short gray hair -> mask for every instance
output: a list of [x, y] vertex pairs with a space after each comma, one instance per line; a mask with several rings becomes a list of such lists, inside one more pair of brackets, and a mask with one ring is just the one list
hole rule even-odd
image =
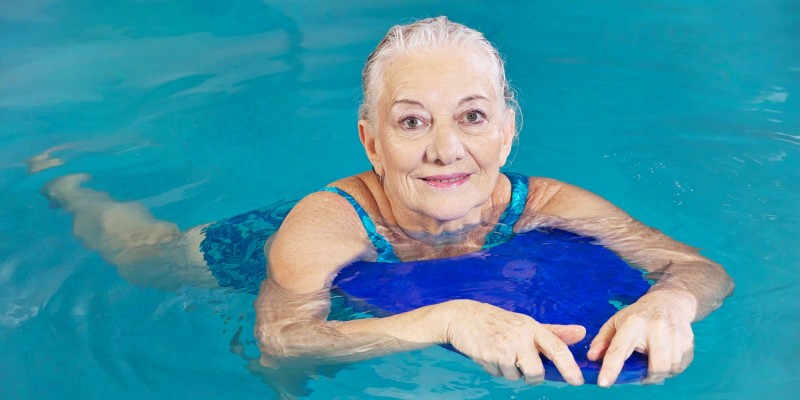
[[362, 75], [363, 98], [359, 110], [359, 118], [371, 122], [382, 86], [384, 68], [387, 61], [395, 56], [418, 49], [428, 49], [440, 47], [464, 47], [473, 46], [478, 49], [486, 51], [488, 55], [494, 59], [496, 88], [503, 98], [506, 106], [514, 110], [518, 119], [522, 119], [514, 91], [511, 89], [505, 73], [504, 61], [495, 47], [479, 32], [464, 25], [450, 21], [444, 16], [424, 19], [405, 25], [394, 25], [367, 59]]

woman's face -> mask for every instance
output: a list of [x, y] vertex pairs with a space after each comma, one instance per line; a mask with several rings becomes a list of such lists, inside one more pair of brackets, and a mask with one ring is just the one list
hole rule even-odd
[[495, 75], [491, 58], [478, 50], [456, 49], [441, 49], [429, 52], [422, 51], [395, 57], [386, 63], [382, 92], [378, 100], [373, 124], [359, 120], [360, 134], [369, 158], [379, 175], [384, 175], [384, 189], [396, 215], [404, 213], [406, 217], [432, 218], [439, 222], [475, 222], [473, 217], [480, 216], [481, 206], [487, 202], [496, 185], [500, 169], [509, 154], [514, 135], [514, 114], [505, 105], [495, 84]]

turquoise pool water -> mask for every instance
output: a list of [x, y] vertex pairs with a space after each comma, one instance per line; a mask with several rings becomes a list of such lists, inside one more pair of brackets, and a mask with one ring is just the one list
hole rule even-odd
[[[693, 365], [682, 375], [657, 386], [627, 385], [604, 390], [593, 387], [527, 386], [490, 377], [464, 358], [438, 347], [390, 356], [316, 374], [305, 386], [307, 398], [580, 399], [792, 399], [800, 397], [800, 262], [796, 251], [800, 242], [800, 45], [800, 6], [793, 0], [546, 2], [419, 1], [329, 4], [301, 1], [255, 1], [221, 2], [166, 1], [32, 0], [0, 4], [0, 399], [276, 398], [275, 386], [296, 385], [288, 374], [263, 379], [248, 372], [245, 360], [230, 352], [230, 343], [239, 327], [245, 353], [254, 358], [252, 294], [187, 287], [171, 293], [133, 286], [72, 235], [70, 215], [50, 207], [38, 190], [53, 178], [81, 171], [94, 177], [88, 185], [123, 201], [139, 201], [157, 216], [187, 228], [309, 192], [330, 181], [368, 168], [354, 128], [362, 62], [391, 24], [443, 14], [485, 32], [507, 57], [508, 73], [521, 98], [525, 122], [512, 170], [558, 178], [593, 190], [671, 236], [703, 249], [703, 253], [725, 265], [738, 284], [735, 293], [716, 314], [695, 325], [697, 351]], [[53, 154], [65, 164], [30, 175], [24, 160], [58, 144], [65, 148]]]

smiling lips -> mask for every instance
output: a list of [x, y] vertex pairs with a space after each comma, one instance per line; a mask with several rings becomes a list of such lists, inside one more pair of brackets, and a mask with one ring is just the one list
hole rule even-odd
[[465, 183], [469, 178], [470, 174], [466, 173], [453, 173], [455, 174], [439, 175], [429, 176], [421, 178], [422, 181], [431, 186], [438, 188], [450, 188], [459, 186]]

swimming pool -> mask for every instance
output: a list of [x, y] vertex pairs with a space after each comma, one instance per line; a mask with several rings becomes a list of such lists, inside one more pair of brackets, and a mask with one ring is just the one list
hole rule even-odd
[[[391, 24], [442, 14], [483, 31], [506, 55], [509, 78], [520, 93], [525, 122], [511, 170], [563, 179], [599, 193], [643, 221], [703, 250], [704, 254], [726, 266], [737, 283], [736, 293], [719, 311], [695, 326], [697, 348], [694, 363], [685, 373], [658, 386], [627, 385], [604, 390], [593, 387], [527, 386], [492, 378], [466, 359], [438, 347], [354, 364], [338, 372], [322, 371], [305, 385], [307, 398], [586, 399], [675, 399], [796, 398], [799, 394], [800, 270], [796, 247], [800, 242], [800, 109], [796, 95], [800, 90], [800, 8], [789, 0], [540, 3], [512, 2], [499, 5], [469, 1], [321, 5], [302, 1], [243, 1], [230, 5], [184, 1], [37, 0], [0, 4], [0, 399], [277, 397], [273, 386], [291, 384], [290, 374], [264, 380], [250, 374], [229, 344], [240, 327], [245, 353], [254, 357], [252, 294], [187, 287], [173, 293], [132, 286], [71, 234], [71, 218], [61, 210], [51, 209], [38, 191], [51, 179], [78, 171], [92, 174], [89, 186], [126, 201], [140, 201], [157, 216], [186, 228], [308, 193], [335, 179], [368, 168], [354, 128], [362, 62]], [[58, 144], [63, 165], [30, 175], [24, 160]]]

